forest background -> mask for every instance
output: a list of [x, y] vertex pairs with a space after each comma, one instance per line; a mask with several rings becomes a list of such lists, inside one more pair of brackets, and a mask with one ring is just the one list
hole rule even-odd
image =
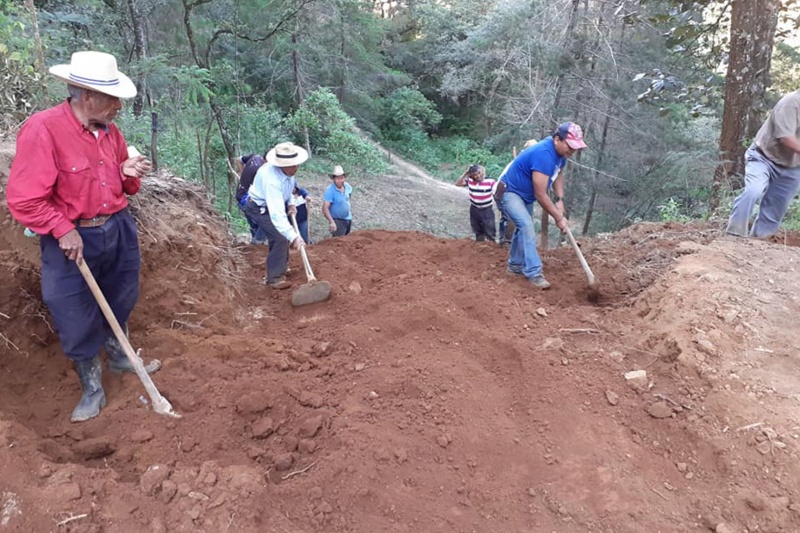
[[[614, 231], [638, 221], [726, 217], [735, 189], [741, 186], [744, 152], [770, 109], [783, 94], [800, 88], [800, 55], [795, 35], [800, 19], [796, 0], [392, 0], [23, 0], [0, 0], [0, 134], [12, 137], [26, 117], [65, 98], [63, 84], [45, 74], [47, 66], [68, 62], [73, 51], [92, 49], [113, 53], [140, 90], [117, 121], [129, 142], [177, 174], [203, 183], [219, 209], [241, 224], [233, 197], [236, 181], [229, 162], [240, 153], [263, 152], [285, 139], [307, 147], [313, 158], [301, 168], [300, 181], [327, 174], [334, 163], [344, 165], [352, 175], [382, 176], [388, 164], [377, 143], [399, 154], [440, 179], [453, 182], [468, 164], [482, 163], [495, 178], [525, 140], [544, 138], [561, 122], [571, 120], [583, 126], [589, 148], [575, 157], [568, 170], [567, 209], [584, 233]], [[800, 230], [800, 205], [795, 200], [784, 225]]]

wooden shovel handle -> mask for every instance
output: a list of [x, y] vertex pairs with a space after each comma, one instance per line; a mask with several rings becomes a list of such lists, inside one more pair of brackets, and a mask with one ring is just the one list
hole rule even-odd
[[571, 244], [577, 255], [581, 265], [587, 276], [590, 287], [595, 284], [595, 277], [584, 257], [569, 227], [567, 225], [566, 233]]
[[127, 337], [121, 327], [90, 270], [83, 259], [79, 259], [76, 263], [108, 323], [111, 327], [117, 339], [134, 368], [150, 399], [154, 411], [160, 414], [165, 414], [176, 417], [181, 416], [174, 412], [170, 403], [161, 395], [144, 367], [141, 359], [133, 349]]
[[[306, 253], [305, 246], [301, 246], [300, 250], [306, 275], [309, 283], [317, 281], [314, 275], [309, 261]], [[299, 237], [300, 233], [298, 226], [295, 215], [291, 213], [290, 217], [294, 228]]]

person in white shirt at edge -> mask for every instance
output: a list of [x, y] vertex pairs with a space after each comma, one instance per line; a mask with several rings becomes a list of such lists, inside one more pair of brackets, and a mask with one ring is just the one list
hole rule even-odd
[[300, 165], [309, 159], [307, 151], [289, 142], [284, 142], [278, 144], [266, 154], [266, 164], [260, 167], [248, 192], [249, 197], [245, 205], [245, 211], [266, 234], [268, 243], [268, 253], [266, 261], [266, 282], [271, 288], [280, 290], [289, 288], [292, 284], [286, 280], [290, 245], [299, 250], [307, 244], [294, 229], [289, 217], [296, 214], [296, 206], [288, 204], [297, 185], [294, 177]]

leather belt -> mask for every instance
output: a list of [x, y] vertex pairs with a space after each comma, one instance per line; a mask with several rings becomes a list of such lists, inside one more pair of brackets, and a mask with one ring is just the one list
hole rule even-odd
[[91, 228], [98, 227], [103, 225], [110, 219], [112, 215], [100, 215], [90, 219], [79, 219], [75, 221], [77, 227], [87, 228]]

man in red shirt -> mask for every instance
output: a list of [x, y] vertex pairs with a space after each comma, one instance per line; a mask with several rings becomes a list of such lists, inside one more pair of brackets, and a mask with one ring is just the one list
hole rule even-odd
[[[64, 103], [33, 115], [21, 128], [6, 191], [9, 210], [20, 223], [40, 235], [42, 296], [49, 309], [65, 354], [74, 362], [84, 394], [70, 416], [73, 423], [96, 417], [106, 401], [102, 386], [99, 352], [101, 346], [105, 347], [110, 369], [115, 372], [134, 371], [74, 262], [85, 260], [120, 324], [126, 323], [138, 298], [140, 257], [136, 224], [127, 207], [126, 194], [135, 195], [141, 187], [141, 178], [153, 167], [144, 155], [129, 157], [125, 139], [113, 121], [122, 107], [120, 99], [136, 96], [136, 88], [129, 78], [118, 71], [115, 58], [107, 53], [85, 51], [73, 53], [70, 64], [51, 66], [50, 73], [68, 83], [69, 97]], [[149, 372], [161, 365], [156, 361], [147, 366]]]

